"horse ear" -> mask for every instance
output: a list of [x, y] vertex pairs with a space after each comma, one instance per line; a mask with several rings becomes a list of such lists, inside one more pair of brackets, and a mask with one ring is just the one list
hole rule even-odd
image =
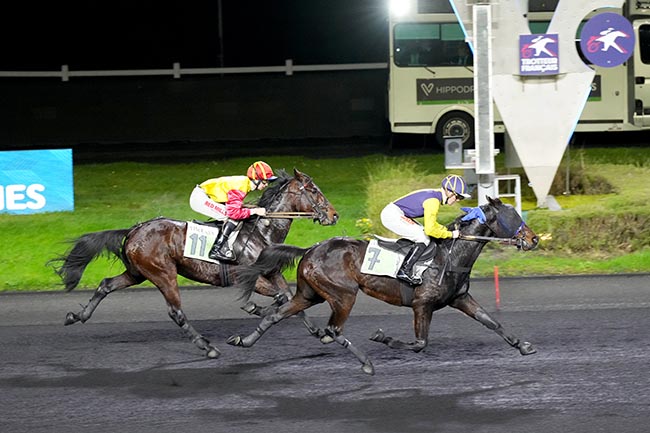
[[494, 198], [494, 199], [487, 195], [485, 196], [490, 204], [495, 206], [497, 205], [501, 205], [502, 203], [500, 199], [498, 198]]
[[304, 176], [302, 172], [301, 172], [296, 168], [294, 166], [294, 176], [299, 179], [303, 177]]

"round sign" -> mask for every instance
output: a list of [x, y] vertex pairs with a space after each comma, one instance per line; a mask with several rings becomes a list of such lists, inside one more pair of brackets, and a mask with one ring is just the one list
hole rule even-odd
[[580, 35], [581, 40], [580, 44], [583, 54], [589, 61], [598, 66], [605, 67], [615, 67], [625, 62], [633, 53], [635, 41], [633, 26], [626, 18], [618, 14], [608, 12], [599, 14], [594, 16], [584, 25]]

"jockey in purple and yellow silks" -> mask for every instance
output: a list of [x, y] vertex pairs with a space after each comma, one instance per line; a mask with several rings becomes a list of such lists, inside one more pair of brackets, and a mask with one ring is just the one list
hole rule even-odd
[[234, 254], [228, 245], [228, 238], [237, 225], [236, 221], [244, 220], [254, 215], [264, 216], [267, 211], [263, 208], [247, 208], [243, 206], [244, 199], [251, 190], [263, 190], [269, 182], [276, 179], [271, 167], [263, 161], [257, 161], [249, 167], [246, 176], [226, 176], [207, 180], [196, 186], [190, 197], [190, 206], [195, 211], [219, 221], [225, 221], [222, 229], [208, 255], [211, 259], [234, 260]]
[[[430, 237], [439, 238], [457, 238], [459, 234], [458, 230], [450, 231], [436, 220], [441, 204], [451, 205], [462, 199], [471, 197], [467, 193], [467, 184], [461, 176], [455, 175], [448, 175], [442, 180], [440, 189], [423, 189], [414, 191], [388, 204], [381, 212], [381, 221], [385, 227], [398, 235], [413, 241], [415, 244], [406, 256], [402, 265], [396, 276], [412, 284], [420, 284], [421, 280], [412, 275], [413, 266], [429, 243]], [[414, 219], [424, 217], [424, 226]]]

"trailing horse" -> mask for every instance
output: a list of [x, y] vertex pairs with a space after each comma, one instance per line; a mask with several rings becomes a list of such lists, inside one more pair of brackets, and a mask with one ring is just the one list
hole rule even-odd
[[[253, 218], [243, 221], [234, 250], [239, 258], [236, 263], [223, 263], [187, 257], [186, 237], [191, 223], [165, 218], [157, 218], [140, 223], [128, 229], [109, 230], [85, 234], [73, 241], [73, 246], [66, 254], [53, 260], [56, 272], [62, 277], [66, 292], [74, 289], [78, 284], [87, 265], [103, 253], [107, 252], [119, 258], [126, 268], [122, 274], [102, 280], [89, 302], [79, 313], [67, 313], [65, 325], [87, 321], [102, 300], [111, 292], [149, 281], [159, 289], [167, 302], [169, 316], [208, 357], [217, 358], [220, 352], [190, 324], [182, 309], [177, 277], [179, 275], [198, 282], [225, 287], [237, 281], [237, 273], [240, 266], [252, 264], [263, 249], [270, 244], [283, 242], [288, 234], [295, 213], [304, 213], [323, 225], [334, 225], [339, 215], [309, 176], [295, 169], [293, 178], [283, 171], [278, 172], [279, 178], [265, 190], [260, 199], [258, 205], [267, 209], [270, 218]], [[275, 297], [278, 303], [291, 297], [287, 282], [279, 271], [259, 279], [254, 291], [262, 295]], [[191, 241], [209, 248], [208, 241], [197, 234]], [[257, 310], [256, 305], [249, 305], [246, 309], [249, 313]]]
[[301, 257], [297, 269], [297, 288], [295, 296], [272, 313], [264, 317], [253, 333], [245, 337], [233, 336], [228, 339], [228, 344], [250, 348], [273, 324], [327, 300], [332, 310], [325, 333], [320, 339], [324, 343], [335, 341], [350, 350], [360, 361], [364, 372], [374, 375], [374, 368], [365, 353], [351, 343], [343, 334], [343, 328], [353, 306], [359, 290], [392, 305], [412, 307], [414, 315], [415, 341], [406, 342], [387, 336], [379, 329], [370, 339], [383, 343], [394, 349], [406, 349], [418, 352], [427, 346], [432, 313], [446, 306], [456, 308], [494, 331], [524, 356], [536, 351], [530, 343], [522, 341], [509, 333], [477, 303], [469, 293], [469, 279], [471, 268], [488, 240], [508, 241], [524, 251], [537, 247], [538, 239], [534, 232], [526, 225], [513, 207], [488, 197], [488, 203], [474, 209], [466, 215], [459, 216], [452, 225], [460, 229], [462, 238], [440, 240], [422, 275], [423, 283], [414, 289], [405, 282], [388, 276], [374, 275], [362, 272], [370, 241], [341, 237], [326, 240], [309, 248], [300, 248], [288, 245], [273, 245], [263, 251], [254, 265], [242, 269], [238, 282], [245, 298], [252, 293], [258, 280], [277, 273]]

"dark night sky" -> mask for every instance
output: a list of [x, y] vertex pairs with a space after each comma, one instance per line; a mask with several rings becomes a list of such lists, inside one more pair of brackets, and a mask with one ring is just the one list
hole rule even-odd
[[[10, 6], [2, 5], [0, 33], [4, 48], [0, 54], [0, 70], [59, 70], [62, 64], [68, 64], [71, 70], [100, 69], [133, 69], [170, 68], [173, 62], [180, 62], [182, 67], [219, 67], [220, 62], [217, 0], [191, 0], [170, 5], [165, 2], [149, 0], [123, 0], [75, 2], [38, 2], [24, 0]], [[387, 58], [387, 19], [386, 2], [382, 0], [222, 0], [223, 22], [224, 67], [282, 65], [286, 59], [292, 58], [295, 64], [385, 62]]]

